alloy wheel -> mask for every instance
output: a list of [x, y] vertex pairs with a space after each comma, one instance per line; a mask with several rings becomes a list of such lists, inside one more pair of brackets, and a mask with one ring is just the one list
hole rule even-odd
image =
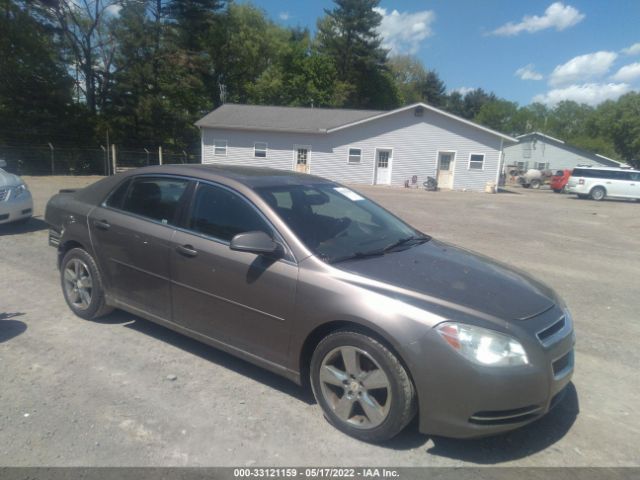
[[322, 396], [333, 412], [340, 420], [357, 428], [366, 429], [372, 429], [382, 424], [389, 414], [391, 403], [391, 384], [389, 378], [381, 367], [365, 350], [352, 346], [341, 346], [330, 351], [324, 358], [320, 366], [319, 379]]
[[93, 286], [93, 282], [89, 268], [84, 262], [77, 258], [72, 258], [66, 265], [63, 273], [65, 292], [70, 303], [77, 309], [84, 310], [88, 308], [91, 303]]

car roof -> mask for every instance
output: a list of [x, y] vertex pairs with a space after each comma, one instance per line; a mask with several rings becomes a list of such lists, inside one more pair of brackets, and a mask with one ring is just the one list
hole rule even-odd
[[576, 169], [603, 170], [604, 171], [614, 171], [635, 172], [640, 172], [640, 170], [629, 168], [611, 167], [601, 166], [583, 165], [579, 165], [573, 168]]
[[231, 180], [251, 188], [255, 188], [268, 186], [305, 185], [323, 183], [334, 183], [329, 180], [316, 176], [292, 171], [261, 167], [231, 165], [187, 164], [185, 165], [166, 165], [145, 167], [128, 171], [128, 175], [155, 174], [182, 175], [197, 178], [204, 180], [219, 181], [223, 179]]

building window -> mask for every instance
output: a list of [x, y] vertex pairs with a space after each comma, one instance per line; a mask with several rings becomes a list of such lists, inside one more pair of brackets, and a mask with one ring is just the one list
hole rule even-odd
[[546, 163], [538, 163], [538, 161], [535, 165], [535, 168], [541, 171], [547, 170], [548, 168], [548, 164]]
[[217, 156], [226, 156], [227, 154], [227, 141], [225, 140], [214, 140], [214, 155]]
[[261, 142], [258, 142], [254, 143], [254, 157], [262, 158], [266, 158], [267, 156], [267, 151], [268, 147], [267, 143]]
[[358, 148], [349, 148], [348, 163], [351, 164], [360, 164], [362, 155], [362, 150]]
[[484, 167], [484, 159], [485, 155], [483, 154], [472, 154], [470, 155], [469, 164], [469, 169], [473, 169], [482, 170]]

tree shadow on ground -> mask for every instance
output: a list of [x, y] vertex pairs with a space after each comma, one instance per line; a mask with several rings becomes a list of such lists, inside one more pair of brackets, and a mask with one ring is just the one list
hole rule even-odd
[[48, 224], [41, 219], [36, 217], [32, 217], [25, 222], [21, 223], [12, 223], [0, 225], [0, 236], [20, 235], [21, 234], [30, 233], [43, 230], [48, 229]]
[[3, 343], [16, 337], [23, 333], [27, 329], [27, 325], [23, 322], [16, 320], [12, 320], [13, 318], [25, 315], [24, 313], [16, 312], [12, 313], [0, 312], [0, 343]]

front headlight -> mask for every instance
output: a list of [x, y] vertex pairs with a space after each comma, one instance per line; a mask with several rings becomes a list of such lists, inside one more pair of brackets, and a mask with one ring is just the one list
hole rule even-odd
[[528, 364], [528, 359], [523, 347], [517, 340], [512, 337], [487, 329], [467, 324], [448, 322], [437, 325], [436, 329], [443, 339], [455, 350], [469, 360], [477, 364], [485, 366], [515, 366]]
[[11, 198], [15, 199], [19, 198], [25, 194], [28, 190], [25, 184], [20, 184], [20, 185], [13, 187], [11, 191]]

